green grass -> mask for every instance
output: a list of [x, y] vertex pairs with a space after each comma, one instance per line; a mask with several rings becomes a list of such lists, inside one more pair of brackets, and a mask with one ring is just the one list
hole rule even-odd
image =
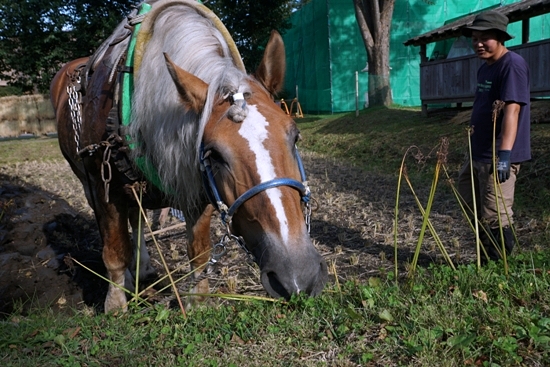
[[0, 166], [5, 165], [22, 163], [30, 161], [60, 161], [64, 159], [59, 148], [57, 139], [45, 138], [21, 139], [0, 141]]
[[336, 115], [315, 121], [311, 118], [296, 120], [303, 137], [300, 146], [309, 150], [343, 159], [367, 170], [388, 174], [394, 174], [398, 171], [401, 160], [408, 148], [417, 147], [426, 157], [436, 147], [442, 137], [450, 140], [449, 161], [456, 165], [462, 162], [464, 145], [467, 141], [465, 126], [451, 122], [440, 114], [427, 118], [422, 117], [420, 109], [408, 108], [392, 108], [378, 107], [362, 111], [358, 117], [354, 114], [346, 114]]
[[435, 266], [422, 270], [415, 282], [396, 285], [392, 278], [371, 278], [368, 284], [345, 283], [339, 292], [330, 288], [317, 298], [296, 297], [289, 302], [229, 302], [214, 306], [201, 306], [189, 312], [186, 319], [179, 313], [159, 307], [146, 310], [132, 309], [124, 315], [99, 315], [92, 318], [81, 311], [70, 317], [40, 309], [25, 316], [15, 313], [0, 324], [0, 362], [4, 366], [42, 365], [47, 366], [107, 365], [128, 366], [320, 366], [324, 365], [345, 366], [521, 366], [549, 365], [550, 361], [550, 319], [548, 315], [550, 304], [548, 262], [550, 258], [547, 253], [519, 256], [512, 260], [509, 278], [505, 277], [496, 263], [479, 271], [472, 265], [461, 267], [455, 272], [444, 266]]
[[22, 95], [23, 93], [22, 89], [17, 87], [9, 86], [5, 86], [7, 87], [0, 87], [0, 97], [10, 96], [17, 95]]
[[[36, 309], [29, 313], [16, 311], [0, 323], [0, 366], [105, 366], [365, 366], [550, 366], [550, 254], [548, 233], [543, 231], [532, 238], [536, 250], [522, 252], [509, 259], [509, 270], [507, 276], [501, 263], [493, 263], [479, 269], [473, 265], [460, 265], [456, 272], [446, 265], [432, 265], [428, 268], [419, 268], [413, 280], [396, 282], [392, 273], [371, 278], [367, 283], [348, 282], [340, 287], [330, 286], [317, 298], [296, 297], [289, 302], [223, 301], [191, 310], [185, 319], [179, 312], [158, 307], [153, 309], [133, 309], [122, 315], [91, 315], [83, 310], [56, 315], [48, 309]], [[449, 140], [448, 167], [452, 173], [461, 165], [467, 141], [464, 125], [451, 122], [447, 114], [436, 114], [429, 118], [421, 118], [419, 109], [375, 108], [362, 112], [357, 119], [353, 113], [324, 117], [308, 116], [297, 121], [303, 137], [300, 148], [352, 163], [363, 169], [396, 176], [404, 154], [411, 147], [416, 146], [425, 156], [408, 158], [408, 164], [422, 182], [431, 182], [436, 157], [430, 154], [443, 136]], [[517, 186], [516, 213], [544, 223], [550, 216], [550, 196], [547, 179], [550, 162], [550, 125], [533, 125], [533, 161], [524, 165]], [[38, 154], [24, 143], [0, 142], [0, 164]]]

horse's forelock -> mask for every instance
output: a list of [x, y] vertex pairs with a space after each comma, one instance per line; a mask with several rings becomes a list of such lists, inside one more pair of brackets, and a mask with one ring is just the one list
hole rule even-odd
[[[132, 122], [129, 129], [132, 140], [139, 142], [133, 152], [133, 156], [147, 156], [156, 168], [162, 181], [175, 196], [174, 207], [194, 206], [199, 197], [202, 183], [199, 170], [199, 148], [205, 126], [209, 119], [214, 105], [219, 97], [228, 92], [232, 93], [245, 89], [246, 74], [236, 67], [230, 55], [229, 48], [220, 32], [214, 27], [210, 21], [186, 5], [176, 5], [168, 8], [157, 16], [149, 42], [144, 46], [141, 64], [135, 75], [134, 83], [135, 87], [132, 103]], [[173, 82], [167, 70], [163, 56], [164, 51], [180, 67], [200, 78], [209, 85], [206, 103], [200, 116], [191, 111], [185, 111]]]
[[[248, 114], [248, 109], [245, 100], [236, 100], [238, 101], [233, 100], [233, 102], [225, 115], [231, 120], [238, 123], [244, 121]], [[242, 95], [250, 95], [251, 91], [248, 84], [244, 84], [239, 87], [237, 91], [228, 92], [224, 95], [228, 95], [230, 99], [234, 94], [238, 93]]]

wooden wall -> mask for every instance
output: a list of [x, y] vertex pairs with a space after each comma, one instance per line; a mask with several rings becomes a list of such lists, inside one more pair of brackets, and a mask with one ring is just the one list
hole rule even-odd
[[[472, 102], [474, 98], [477, 70], [482, 62], [476, 55], [470, 55], [457, 58], [423, 62], [420, 66], [420, 94], [423, 112], [427, 114], [428, 104], [456, 103]], [[511, 47], [510, 49], [519, 54], [528, 62], [530, 70], [531, 97], [550, 96], [550, 39]]]

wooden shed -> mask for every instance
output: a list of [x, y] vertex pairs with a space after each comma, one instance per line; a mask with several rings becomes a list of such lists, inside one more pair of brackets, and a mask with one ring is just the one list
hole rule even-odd
[[[410, 39], [404, 42], [405, 46], [420, 46], [420, 96], [423, 114], [427, 116], [429, 104], [437, 104], [456, 103], [460, 106], [463, 102], [472, 102], [474, 98], [477, 70], [482, 61], [475, 54], [461, 57], [429, 60], [426, 53], [428, 44], [461, 36], [463, 28], [472, 24], [476, 14], [471, 14], [443, 26]], [[508, 48], [524, 57], [530, 68], [531, 97], [550, 96], [550, 74], [548, 70], [550, 57], [550, 39], [530, 43], [530, 18], [550, 12], [550, 0], [525, 0], [516, 3], [492, 9], [508, 16], [510, 23], [521, 22], [521, 44]]]

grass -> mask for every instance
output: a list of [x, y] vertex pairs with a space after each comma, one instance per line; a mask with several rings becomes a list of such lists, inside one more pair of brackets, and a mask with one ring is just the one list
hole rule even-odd
[[[132, 309], [127, 313], [116, 315], [90, 315], [89, 309], [75, 310], [66, 314], [55, 314], [45, 307], [29, 313], [16, 311], [0, 322], [0, 366], [42, 365], [47, 366], [151, 366], [417, 366], [550, 366], [550, 252], [547, 248], [550, 239], [544, 229], [550, 215], [550, 195], [546, 179], [550, 165], [549, 126], [533, 125], [533, 161], [522, 167], [517, 188], [516, 215], [529, 216], [543, 229], [533, 236], [534, 250], [522, 252], [510, 258], [507, 276], [501, 263], [492, 263], [478, 270], [474, 264], [457, 266], [456, 271], [445, 265], [431, 265], [427, 268], [419, 268], [413, 280], [396, 281], [392, 273], [382, 273], [365, 283], [353, 282], [328, 286], [321, 296], [315, 298], [295, 297], [288, 302], [232, 301], [222, 300], [190, 310], [185, 319], [178, 310], [168, 310], [163, 307]], [[396, 108], [371, 108], [356, 118], [354, 113], [323, 117], [310, 116], [297, 121], [303, 137], [300, 148], [352, 163], [363, 169], [397, 177], [403, 155], [411, 147], [413, 152], [423, 154], [407, 158], [410, 173], [421, 182], [431, 183], [436, 157], [432, 153], [442, 136], [449, 139], [447, 162], [450, 171], [457, 170], [462, 161], [466, 144], [465, 126], [443, 113], [422, 119], [419, 109]], [[34, 149], [24, 142], [0, 142], [0, 164], [12, 163], [32, 156]]]
[[378, 107], [361, 111], [359, 118], [352, 114], [344, 114], [331, 116], [317, 121], [297, 120], [298, 125], [304, 138], [300, 144], [302, 148], [345, 160], [367, 170], [385, 174], [396, 174], [399, 169], [401, 159], [409, 147], [416, 146], [423, 153], [424, 157], [417, 157], [425, 159], [435, 147], [440, 139], [444, 137], [448, 138], [451, 142], [449, 149], [449, 160], [455, 164], [461, 164], [463, 157], [463, 148], [467, 138], [464, 126], [445, 119], [443, 115], [437, 115], [427, 118], [422, 117], [420, 109], [412, 108], [393, 108]]
[[63, 161], [64, 159], [60, 151], [57, 139], [43, 138], [39, 138], [37, 139], [30, 139], [14, 140], [0, 141], [0, 166], [15, 164], [20, 164], [33, 161], [49, 162], [58, 161]]
[[160, 307], [147, 309], [132, 309], [124, 315], [99, 315], [92, 317], [83, 310], [70, 317], [40, 309], [27, 315], [13, 314], [1, 324], [3, 332], [0, 336], [0, 362], [5, 366], [43, 365], [48, 366], [156, 365], [169, 366], [313, 366], [322, 365], [345, 366], [525, 366], [548, 365], [550, 361], [550, 320], [547, 316], [550, 304], [549, 288], [548, 255], [542, 253], [512, 259], [510, 277], [503, 276], [497, 264], [491, 264], [480, 272], [472, 265], [462, 266], [455, 272], [444, 266], [434, 266], [423, 270], [415, 283], [396, 286], [391, 278], [371, 278], [367, 284], [345, 283], [339, 291], [331, 287], [318, 298], [294, 297], [290, 302], [226, 302], [213, 306], [201, 306], [190, 311], [185, 319], [180, 313]]

